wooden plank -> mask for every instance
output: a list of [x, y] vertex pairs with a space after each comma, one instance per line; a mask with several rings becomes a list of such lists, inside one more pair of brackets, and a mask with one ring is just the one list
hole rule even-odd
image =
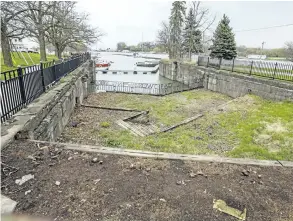
[[134, 134], [136, 134], [138, 136], [143, 136], [141, 137], [145, 136], [143, 133], [138, 130], [134, 128], [133, 127], [130, 122], [126, 122], [121, 120], [121, 124], [122, 124], [129, 130]]
[[123, 128], [130, 131], [133, 135], [137, 136], [141, 136], [139, 135], [130, 129], [129, 128], [125, 123], [127, 123], [121, 120], [119, 120], [115, 122], [117, 123], [117, 124]]
[[131, 122], [127, 122], [130, 127], [130, 129], [137, 133], [141, 136], [144, 137], [146, 135], [144, 131], [140, 128], [139, 129], [139, 125], [137, 125]]
[[123, 108], [109, 107], [98, 106], [90, 105], [80, 105], [83, 107], [93, 108], [100, 109], [112, 110], [121, 111], [137, 112], [142, 112], [142, 110], [132, 109]]
[[92, 152], [96, 152], [106, 154], [113, 154], [130, 156], [141, 157], [146, 158], [146, 157], [158, 159], [172, 159], [192, 161], [205, 162], [223, 163], [243, 165], [271, 166], [288, 167], [293, 167], [293, 162], [289, 161], [282, 161], [282, 166], [278, 161], [274, 160], [261, 160], [245, 158], [233, 158], [205, 155], [180, 154], [169, 153], [165, 152], [153, 152], [149, 151], [135, 150], [120, 148], [97, 146], [85, 145], [81, 144], [65, 143], [53, 142], [34, 140], [28, 140], [37, 143], [42, 143], [48, 145], [60, 145], [64, 147], [64, 149], [69, 149], [79, 151]]
[[124, 118], [123, 121], [125, 121], [133, 119], [140, 116], [144, 114], [148, 114], [150, 112], [148, 111], [142, 111], [142, 112], [129, 117]]
[[184, 120], [179, 123], [166, 128], [158, 132], [158, 133], [165, 132], [172, 130], [178, 127], [186, 124], [203, 116], [203, 114], [199, 114], [193, 117], [189, 118], [188, 118]]

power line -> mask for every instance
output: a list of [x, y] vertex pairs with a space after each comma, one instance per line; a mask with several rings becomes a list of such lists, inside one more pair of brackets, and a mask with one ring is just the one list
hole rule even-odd
[[261, 28], [253, 29], [239, 30], [234, 32], [241, 32], [252, 31], [261, 30], [274, 28], [285, 27], [289, 26], [293, 26], [293, 22], [292, 24], [281, 25], [277, 26], [273, 26]]

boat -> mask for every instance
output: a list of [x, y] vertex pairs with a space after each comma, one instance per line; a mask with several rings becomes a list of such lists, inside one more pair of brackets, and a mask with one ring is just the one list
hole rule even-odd
[[138, 62], [137, 61], [136, 66], [141, 67], [154, 67], [158, 65], [157, 63], [145, 62]]
[[97, 60], [99, 59], [95, 60], [95, 67], [99, 68], [103, 68], [108, 67], [112, 64], [110, 63], [114, 63], [113, 62], [102, 60]]

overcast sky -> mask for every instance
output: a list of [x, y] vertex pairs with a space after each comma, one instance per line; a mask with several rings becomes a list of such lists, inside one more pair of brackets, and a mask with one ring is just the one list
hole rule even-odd
[[[122, 41], [129, 45], [136, 44], [142, 41], [142, 34], [144, 41], [152, 41], [156, 40], [156, 33], [160, 26], [161, 21], [167, 21], [170, 15], [172, 1], [136, 0], [102, 0], [97, 1], [78, 1], [79, 10], [88, 12], [90, 15], [90, 21], [92, 25], [97, 26], [107, 34], [97, 46], [104, 48], [108, 47], [112, 48], [116, 48], [117, 42]], [[278, 1], [274, 2], [256, 1], [247, 2], [239, 1], [230, 2], [212, 1], [206, 1], [201, 4], [205, 7], [210, 9], [211, 13], [217, 15], [216, 25], [225, 12], [231, 20], [231, 25], [234, 31], [258, 28], [289, 24], [293, 24], [293, 2], [284, 2]], [[272, 48], [283, 47], [285, 42], [293, 39], [293, 26], [283, 27], [264, 30], [245, 32], [235, 32], [237, 45], [245, 45], [249, 47], [261, 47], [261, 42], [265, 42], [264, 48]], [[191, 2], [187, 2], [188, 7]]]

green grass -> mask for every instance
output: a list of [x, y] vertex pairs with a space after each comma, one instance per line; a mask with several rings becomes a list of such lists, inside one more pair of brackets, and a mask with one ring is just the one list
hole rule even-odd
[[[273, 102], [261, 99], [259, 97], [248, 95], [248, 102], [244, 102], [230, 103], [227, 110], [219, 113], [207, 113], [204, 117], [186, 125], [166, 133], [162, 133], [146, 137], [136, 137], [126, 130], [114, 130], [110, 127], [101, 129], [98, 134], [102, 139], [105, 145], [125, 148], [149, 150], [154, 151], [161, 151], [177, 153], [206, 154], [245, 158], [249, 158], [273, 160], [293, 160], [293, 102]], [[173, 114], [176, 106], [185, 105], [195, 100], [205, 99], [204, 95], [190, 92], [183, 92], [181, 98], [185, 97], [186, 101], [181, 101], [181, 104], [173, 100], [172, 96], [162, 101], [161, 105], [146, 99], [144, 104], [142, 98], [135, 100], [125, 102], [127, 107], [138, 107], [135, 105], [141, 105], [142, 109], [150, 109], [150, 114], [155, 117], [158, 123], [169, 125], [186, 117], [184, 111], [177, 112], [177, 115]]]
[[[25, 53], [19, 52], [19, 53], [23, 55], [28, 63], [28, 65], [25, 61], [21, 55], [20, 54], [20, 58], [17, 53], [17, 52], [11, 52], [12, 56], [13, 63], [13, 67], [9, 67], [5, 65], [4, 64], [3, 56], [2, 53], [0, 54], [1, 66], [1, 72], [12, 70], [17, 68], [18, 65], [25, 67], [25, 66], [29, 66], [40, 63], [40, 54], [30, 53], [29, 54], [32, 59], [32, 61], [29, 57], [27, 53]], [[56, 56], [52, 55], [47, 55], [47, 60], [50, 61], [54, 59], [57, 60], [59, 59]]]
[[[162, 124], [166, 126], [170, 126], [183, 120], [186, 118], [190, 117], [190, 112], [186, 105], [192, 105], [195, 101], [205, 100], [207, 103], [211, 100], [226, 100], [229, 98], [224, 95], [203, 90], [199, 90], [195, 91], [188, 91], [175, 94], [167, 96], [161, 97], [161, 99], [157, 99], [157, 97], [152, 97], [147, 95], [131, 96], [131, 99], [123, 99], [115, 103], [119, 107], [124, 107], [128, 108], [137, 109], [138, 106], [140, 110], [150, 110], [150, 116], [156, 121], [158, 125]], [[196, 103], [193, 104], [196, 105]]]
[[111, 124], [108, 122], [101, 122], [100, 125], [101, 127], [106, 128], [110, 127]]

